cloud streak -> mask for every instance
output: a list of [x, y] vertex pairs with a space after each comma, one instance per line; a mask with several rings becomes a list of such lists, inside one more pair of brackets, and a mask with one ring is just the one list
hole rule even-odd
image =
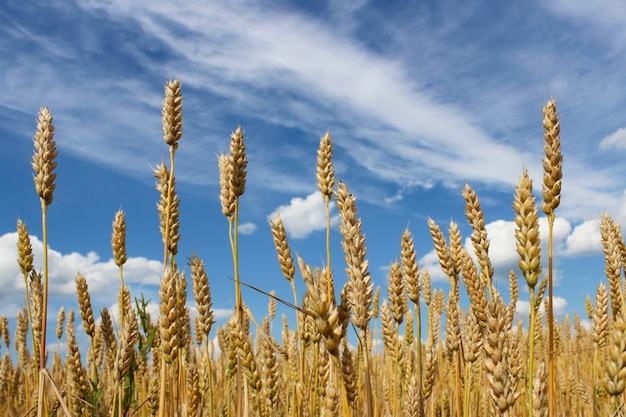
[[[536, 106], [535, 97], [519, 98], [534, 68], [543, 67], [553, 51], [542, 51], [541, 35], [530, 36], [527, 44], [514, 42], [506, 60], [497, 60], [485, 49], [502, 47], [470, 29], [466, 34], [475, 42], [468, 46], [455, 31], [480, 14], [480, 6], [449, 10], [440, 28], [430, 22], [422, 22], [423, 29], [400, 19], [395, 21], [414, 36], [432, 35], [418, 44], [424, 49], [420, 65], [405, 47], [406, 33], [380, 20], [377, 28], [396, 49], [383, 52], [359, 39], [364, 13], [361, 6], [328, 10], [330, 21], [340, 15], [352, 24], [338, 29], [323, 20], [292, 8], [267, 8], [252, 2], [206, 4], [192, 0], [171, 4], [159, 1], [144, 3], [93, 0], [82, 3], [72, 21], [86, 20], [94, 29], [83, 41], [72, 45], [63, 35], [45, 36], [19, 22], [5, 28], [5, 35], [45, 51], [38, 66], [26, 57], [11, 64], [5, 106], [30, 115], [41, 97], [47, 98], [58, 116], [58, 130], [65, 138], [59, 145], [69, 151], [119, 169], [130, 175], [143, 175], [146, 163], [158, 161], [161, 153], [158, 110], [161, 100], [160, 79], [180, 75], [184, 86], [187, 151], [181, 145], [179, 181], [195, 183], [216, 182], [216, 166], [206, 164], [207, 154], [198, 150], [218, 146], [232, 128], [225, 120], [238, 117], [269, 126], [319, 133], [330, 126], [335, 132], [335, 147], [342, 149], [347, 160], [343, 174], [347, 180], [366, 184], [368, 177], [385, 184], [471, 181], [499, 186], [512, 185], [526, 160], [534, 177], [541, 173], [540, 119], [535, 117], [536, 129], [521, 129]], [[597, 206], [597, 200], [616, 208], [622, 190], [616, 181], [602, 182], [601, 178], [616, 178], [623, 168], [588, 169], [588, 156], [569, 151], [565, 166], [570, 183], [561, 210], [578, 219], [585, 219]], [[569, 7], [555, 0], [547, 10], [579, 20], [585, 9], [580, 3]], [[115, 79], [105, 72], [114, 64], [104, 55], [109, 35], [117, 42], [112, 59], [128, 61], [129, 68], [115, 67]], [[276, 190], [271, 175], [276, 170], [250, 167], [260, 186]], [[360, 197], [367, 201], [384, 200], [375, 187], [365, 189]], [[267, 160], [278, 167], [286, 161], [280, 152]], [[565, 74], [569, 83], [578, 85], [580, 74]], [[581, 57], [570, 51], [563, 59], [576, 63]], [[567, 98], [571, 87], [558, 85], [557, 90]], [[555, 46], [566, 41], [565, 34], [553, 37]], [[461, 59], [471, 53], [464, 68], [451, 58]], [[458, 74], [451, 80], [441, 79], [441, 74]], [[52, 13], [70, 12], [50, 5]], [[269, 137], [263, 145], [274, 146], [276, 141]], [[531, 32], [527, 23], [515, 30]], [[501, 72], [494, 74], [487, 69], [495, 65]], [[533, 24], [546, 17], [532, 15]], [[528, 63], [529, 68], [520, 68], [517, 63]], [[85, 23], [78, 29], [87, 34]], [[534, 146], [526, 143], [534, 135]], [[440, 55], [447, 48], [449, 57]], [[250, 148], [251, 156], [260, 151]]]

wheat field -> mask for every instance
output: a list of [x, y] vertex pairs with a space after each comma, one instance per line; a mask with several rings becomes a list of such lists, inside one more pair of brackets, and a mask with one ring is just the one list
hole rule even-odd
[[[159, 317], [149, 317], [144, 298], [131, 294], [124, 280], [126, 228], [124, 211], [114, 213], [111, 242], [115, 262], [119, 269], [119, 321], [106, 308], [93, 312], [86, 277], [76, 275], [77, 311], [58, 310], [55, 333], [46, 328], [48, 310], [47, 209], [53, 202], [57, 153], [51, 112], [43, 107], [38, 115], [32, 164], [36, 192], [41, 200], [44, 250], [43, 270], [35, 271], [28, 227], [18, 220], [18, 262], [26, 288], [23, 310], [16, 312], [16, 328], [10, 330], [8, 318], [0, 316], [0, 336], [6, 347], [0, 365], [0, 416], [288, 416], [421, 416], [444, 417], [479, 416], [625, 416], [626, 350], [626, 313], [622, 283], [626, 253], [620, 227], [607, 213], [601, 217], [601, 238], [606, 261], [606, 278], [586, 300], [586, 311], [558, 321], [552, 315], [552, 228], [560, 201], [562, 169], [560, 127], [555, 101], [550, 99], [543, 109], [544, 145], [542, 201], [537, 203], [528, 171], [523, 170], [514, 191], [512, 216], [516, 225], [515, 236], [521, 277], [510, 271], [509, 291], [501, 295], [492, 282], [494, 272], [489, 256], [489, 241], [479, 198], [468, 183], [462, 191], [473, 251], [468, 253], [456, 222], [443, 226], [428, 218], [428, 226], [442, 269], [448, 279], [448, 290], [432, 290], [428, 271], [419, 269], [412, 233], [408, 228], [396, 239], [401, 249], [388, 274], [387, 288], [375, 288], [368, 268], [366, 241], [354, 196], [345, 183], [335, 180], [332, 137], [328, 133], [321, 137], [317, 158], [317, 185], [326, 205], [326, 263], [314, 267], [292, 252], [280, 216], [270, 221], [278, 262], [294, 298], [286, 301], [269, 294], [268, 316], [255, 318], [243, 299], [239, 274], [239, 225], [239, 204], [246, 188], [247, 155], [243, 129], [237, 128], [231, 135], [229, 152], [218, 156], [221, 209], [229, 226], [236, 304], [232, 317], [220, 328], [215, 328], [210, 287], [203, 260], [194, 254], [178, 254], [180, 201], [176, 191], [175, 156], [182, 137], [182, 97], [180, 80], [166, 82], [162, 113], [163, 135], [170, 157], [153, 171], [160, 198], [157, 203], [163, 246], [163, 268], [159, 292]], [[330, 207], [334, 201], [339, 212], [342, 254], [331, 254]], [[530, 317], [518, 317], [515, 308], [521, 285], [528, 286]], [[539, 248], [539, 205], [549, 224], [549, 248]], [[45, 351], [47, 333], [68, 346], [63, 358], [58, 351]], [[88, 349], [80, 349], [77, 342], [78, 320], [90, 341]], [[276, 302], [290, 305], [293, 317], [276, 318]], [[186, 300], [190, 286], [197, 314], [192, 321]], [[541, 253], [548, 255], [548, 271], [542, 270]], [[461, 306], [461, 293], [470, 301], [466, 309]], [[333, 270], [347, 273], [340, 280]], [[582, 326], [588, 318], [592, 327]]]

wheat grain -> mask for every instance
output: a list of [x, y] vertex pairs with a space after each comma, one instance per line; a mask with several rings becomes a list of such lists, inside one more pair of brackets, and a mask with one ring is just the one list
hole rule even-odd
[[616, 317], [623, 308], [624, 304], [624, 298], [622, 290], [621, 278], [622, 262], [622, 243], [620, 242], [616, 231], [617, 227], [614, 221], [606, 213], [601, 216], [600, 231], [603, 248], [603, 252], [605, 256], [605, 271], [609, 282], [611, 310], [613, 317]]
[[233, 159], [231, 155], [222, 154], [218, 156], [220, 192], [220, 200], [223, 214], [230, 220], [232, 220], [235, 212], [236, 196], [234, 192], [232, 184], [233, 180], [232, 179], [234, 175], [234, 166]]
[[373, 286], [368, 269], [368, 262], [365, 258], [366, 252], [365, 237], [361, 229], [361, 221], [357, 216], [357, 209], [355, 203], [355, 198], [344, 183], [340, 182], [337, 191], [337, 205], [341, 219], [340, 230], [342, 237], [342, 246], [347, 267], [346, 271], [351, 285], [348, 297], [352, 313], [352, 323], [362, 331], [366, 330], [372, 315], [371, 309]]
[[295, 267], [292, 255], [289, 246], [285, 229], [280, 216], [275, 216], [270, 222], [274, 244], [277, 253], [280, 266], [284, 276], [288, 281], [292, 281], [294, 279], [295, 271]]
[[545, 143], [544, 144], [545, 157], [543, 161], [544, 174], [543, 177], [543, 195], [542, 210], [547, 214], [551, 213], [560, 205], [560, 198], [562, 174], [562, 159], [560, 133], [560, 124], [556, 110], [556, 100], [550, 99], [543, 109], [543, 113], [544, 117], [543, 122]]
[[38, 115], [37, 128], [34, 139], [35, 152], [31, 164], [34, 171], [34, 180], [37, 194], [46, 205], [52, 204], [55, 185], [56, 174], [53, 172], [56, 168], [57, 164], [55, 160], [58, 154], [54, 140], [54, 130], [53, 119], [47, 107], [42, 107], [39, 111]]
[[460, 252], [460, 258], [462, 266], [462, 276], [471, 304], [473, 313], [479, 321], [481, 327], [486, 327], [486, 313], [485, 313], [487, 302], [486, 290], [484, 282], [479, 277], [474, 263], [467, 251], [463, 248]]
[[120, 334], [119, 348], [117, 351], [115, 366], [115, 382], [122, 385], [123, 380], [129, 373], [134, 355], [134, 346], [138, 338], [138, 323], [136, 315], [132, 311], [131, 314], [126, 314], [125, 317]]
[[56, 336], [59, 342], [63, 334], [63, 328], [65, 317], [65, 310], [63, 306], [62, 305], [59, 309], [57, 316], [57, 319]]
[[28, 277], [33, 268], [33, 258], [32, 246], [28, 230], [26, 224], [23, 223], [21, 219], [18, 219], [17, 224], [18, 240], [17, 244], [18, 256], [18, 264], [24, 277]]
[[117, 210], [114, 220], [112, 224], [113, 230], [111, 242], [115, 263], [120, 268], [127, 262], [126, 245], [126, 226], [125, 215], [122, 210]]
[[532, 406], [534, 410], [535, 416], [542, 417], [548, 417], [548, 388], [547, 386], [548, 378], [546, 370], [545, 363], [541, 362], [539, 365], [537, 374], [534, 378], [535, 380], [534, 385], [534, 390], [532, 398]]
[[95, 329], [93, 314], [90, 298], [88, 291], [88, 286], [85, 278], [82, 274], [78, 274], [76, 278], [76, 288], [80, 313], [82, 320], [84, 329], [87, 335], [93, 338]]
[[539, 238], [539, 228], [537, 208], [535, 202], [535, 198], [532, 193], [532, 181], [528, 175], [528, 171], [524, 170], [517, 186], [513, 206], [516, 214], [515, 221], [517, 227], [515, 231], [516, 242], [516, 248], [520, 257], [519, 266], [526, 280], [527, 284], [530, 288], [534, 288], [541, 273]]
[[506, 309], [500, 297], [497, 295], [488, 302], [488, 316], [485, 340], [483, 344], [485, 354], [484, 365], [489, 383], [490, 389], [490, 395], [500, 414], [507, 417], [509, 408], [513, 405], [516, 399], [515, 386], [515, 380], [511, 374], [508, 364], [509, 342], [508, 338], [509, 332], [507, 328], [506, 315]]
[[154, 177], [157, 178], [156, 187], [160, 195], [160, 199], [157, 206], [160, 222], [160, 229], [162, 237], [162, 241], [170, 254], [176, 255], [178, 251], [178, 243], [180, 239], [179, 229], [180, 225], [180, 200], [176, 191], [176, 182], [170, 171], [164, 163], [158, 165], [154, 172]]
[[182, 103], [181, 82], [177, 78], [176, 80], [167, 82], [164, 89], [165, 91], [162, 109], [162, 124], [164, 141], [172, 147], [177, 148], [178, 146], [178, 142], [182, 136], [183, 131], [182, 126]]
[[473, 231], [471, 237], [471, 239], [480, 268], [480, 276], [491, 293], [492, 288], [493, 267], [489, 255], [489, 248], [490, 244], [485, 226], [484, 215], [476, 192], [466, 182], [462, 195], [466, 202], [465, 209], [466, 217]]
[[71, 401], [73, 413], [81, 416], [84, 409], [84, 404], [82, 399], [87, 398], [89, 387], [85, 371], [82, 365], [80, 351], [76, 339], [74, 327], [74, 313], [72, 309], [68, 318], [66, 333], [67, 337], [67, 356], [69, 385], [75, 399]]
[[624, 312], [620, 311], [613, 323], [613, 327], [610, 333], [611, 341], [608, 352], [609, 360], [607, 366], [607, 370], [606, 389], [608, 394], [616, 397], [620, 395], [624, 392], [626, 380], [626, 318]]
[[317, 155], [317, 171], [316, 175], [317, 179], [317, 186], [325, 200], [330, 199], [334, 193], [335, 181], [335, 174], [332, 159], [333, 148], [331, 135], [327, 132], [321, 139]]
[[428, 217], [428, 225], [435, 249], [438, 256], [441, 268], [450, 281], [456, 281], [455, 267], [449, 248], [438, 224], [432, 219]]
[[6, 346], [8, 349], [10, 346], [9, 326], [9, 322], [8, 319], [6, 315], [1, 315], [0, 318], [0, 338], [2, 338], [3, 339]]
[[202, 338], [208, 340], [208, 336], [215, 321], [212, 306], [211, 294], [207, 275], [205, 269], [204, 262], [195, 254], [190, 258], [188, 263], [190, 267], [192, 279], [192, 289], [198, 313], [196, 331], [202, 335]]
[[35, 357], [39, 357], [41, 350], [42, 327], [43, 323], [43, 292], [42, 275], [34, 270], [32, 270], [30, 277], [30, 294], [31, 316], [31, 327], [33, 334], [34, 341], [33, 342], [33, 351]]
[[397, 325], [401, 324], [408, 309], [406, 295], [402, 278], [402, 271], [399, 263], [396, 260], [391, 266], [388, 278], [388, 288], [387, 286], [389, 301], [389, 306], [393, 319], [396, 321]]
[[177, 295], [177, 278], [176, 274], [170, 272], [165, 275], [161, 281], [159, 293], [160, 297], [160, 315], [159, 322], [161, 346], [161, 350], [166, 363], [172, 363], [177, 357], [178, 348], [180, 343], [179, 336], [179, 326], [176, 293]]
[[594, 312], [592, 324], [593, 340], [597, 348], [605, 346], [608, 333], [608, 327], [609, 323], [608, 318], [608, 293], [605, 286], [602, 282], [597, 289], [596, 294], [596, 307]]

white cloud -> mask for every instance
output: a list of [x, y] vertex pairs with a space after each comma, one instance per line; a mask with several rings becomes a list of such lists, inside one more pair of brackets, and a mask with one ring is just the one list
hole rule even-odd
[[[492, 264], [496, 270], [499, 270], [502, 274], [506, 273], [510, 270], [512, 265], [517, 265], [518, 257], [515, 246], [515, 237], [514, 232], [516, 227], [513, 221], [497, 220], [486, 225], [487, 234], [490, 241], [489, 254]], [[470, 248], [470, 253], [475, 252], [468, 238], [466, 243]]]
[[[516, 226], [513, 221], [501, 220], [496, 220], [486, 225], [487, 233], [490, 243], [489, 252], [489, 256], [496, 273], [506, 277], [511, 269], [516, 270], [518, 265], [519, 257], [516, 250], [516, 245], [515, 232]], [[553, 231], [553, 242], [555, 250], [561, 248], [571, 230], [570, 223], [564, 219], [559, 217], [555, 219]], [[539, 224], [542, 254], [542, 263], [547, 263], [548, 231], [548, 225], [546, 217], [539, 217]], [[466, 248], [474, 257], [474, 249], [469, 237], [465, 241]]]
[[[516, 226], [514, 222], [500, 219], [487, 224], [486, 226], [488, 238], [490, 242], [489, 251], [489, 256], [496, 275], [502, 278], [507, 278], [510, 270], [518, 271], [519, 256], [516, 250], [515, 230]], [[578, 240], [582, 238], [583, 229], [571, 234], [571, 225], [566, 219], [557, 217], [554, 224], [553, 235], [553, 244], [556, 252], [569, 255], [583, 253], [581, 248], [576, 246]], [[419, 260], [420, 266], [429, 269], [432, 279], [443, 281], [447, 279], [441, 269], [436, 251], [433, 249]], [[547, 219], [540, 216], [539, 221], [542, 255], [542, 265], [547, 269], [548, 228]], [[474, 249], [469, 236], [465, 240], [465, 247], [475, 261]], [[555, 271], [555, 281], [558, 282], [558, 271]]]
[[[86, 278], [93, 304], [95, 309], [100, 304], [107, 304], [108, 300], [115, 299], [119, 288], [119, 271], [113, 260], [101, 261], [96, 253], [90, 252], [85, 255], [75, 252], [63, 254], [50, 247], [48, 251], [49, 263], [49, 293], [62, 297], [75, 298], [75, 278], [78, 273], [83, 274]], [[4, 289], [0, 293], [0, 305], [8, 305], [20, 299], [19, 306], [24, 296], [24, 281], [17, 263], [17, 233], [8, 233], [0, 236], [0, 287]], [[158, 284], [162, 273], [162, 264], [158, 261], [151, 260], [141, 257], [129, 257], [124, 267], [125, 282], [130, 286], [137, 285]], [[30, 236], [34, 257], [34, 267], [38, 270], [42, 269], [43, 249], [43, 243], [35, 236]], [[17, 308], [9, 313], [13, 315]]]
[[239, 233], [243, 234], [244, 235], [249, 235], [253, 233], [257, 228], [256, 224], [249, 222], [238, 225], [240, 226], [239, 227]]
[[565, 245], [565, 249], [564, 253], [568, 255], [575, 255], [598, 254], [601, 252], [602, 248], [600, 233], [600, 219], [594, 219], [592, 220], [586, 221], [576, 226], [570, 235], [566, 237]]
[[[553, 296], [553, 311], [555, 316], [563, 315], [568, 304], [567, 300], [565, 298], [558, 296]], [[516, 304], [516, 310], [517, 314], [521, 317], [527, 317], [530, 313], [530, 302], [525, 300], [518, 300]], [[545, 306], [543, 300], [539, 309], [540, 313], [545, 316]]]
[[[267, 219], [272, 219], [279, 215], [289, 236], [296, 239], [304, 238], [316, 231], [326, 229], [326, 217], [324, 200], [319, 192], [314, 192], [304, 199], [299, 197], [292, 198], [289, 204], [280, 206], [269, 215]], [[331, 216], [331, 224], [336, 224], [338, 220], [338, 215]], [[331, 201], [331, 213], [335, 205]]]
[[621, 128], [616, 131], [602, 139], [599, 144], [599, 148], [604, 150], [613, 148], [618, 150], [622, 150], [626, 149], [626, 128]]
[[[521, 30], [531, 26], [535, 35], [507, 49], [508, 62], [497, 61], [498, 51], [478, 42], [455, 36], [469, 14], [480, 13], [480, 5], [451, 11], [435, 29], [427, 12], [417, 20], [379, 19], [369, 32], [386, 35], [373, 45], [354, 28], [364, 23], [362, 16], [377, 12], [365, 4], [332, 6], [327, 16], [316, 18], [297, 8], [270, 8], [251, 1], [202, 4], [191, 0], [181, 1], [174, 6], [164, 1], [139, 2], [91, 0], [70, 11], [76, 13], [98, 12], [107, 18], [142, 29], [138, 39], [121, 43], [120, 51], [139, 70], [131, 76], [111, 79], [110, 72], [116, 65], [97, 61], [101, 41], [96, 31], [88, 40], [75, 44], [34, 30], [19, 32], [9, 29], [8, 36], [54, 53], [42, 63], [40, 54], [23, 55], [11, 60], [6, 96], [10, 108], [23, 113], [30, 112], [43, 91], [65, 133], [67, 149], [127, 173], [144, 176], [146, 161], [159, 160], [158, 124], [148, 122], [158, 110], [163, 90], [145, 81], [164, 74], [180, 76], [198, 101], [216, 97], [223, 103], [207, 115], [186, 107], [190, 119], [201, 120], [187, 129], [190, 134], [209, 125], [220, 131], [233, 114], [250, 115], [273, 125], [311, 131], [330, 124], [337, 133], [336, 146], [348, 153], [347, 174], [402, 184], [419, 178], [425, 181], [443, 182], [475, 179], [489, 183], [509, 184], [518, 176], [522, 155], [538, 173], [540, 169], [541, 144], [527, 140], [533, 135], [521, 126], [536, 109], [534, 95], [528, 93], [529, 85], [540, 85], [536, 68], [569, 68], [546, 75], [547, 84], [555, 78], [554, 90], [572, 102], [594, 109], [589, 118], [623, 100], [614, 85], [622, 85], [621, 72], [605, 68], [603, 60], [586, 55], [586, 47], [556, 55], [562, 43], [570, 44], [578, 31], [551, 29], [559, 36], [542, 36], [548, 29], [536, 23], [546, 18], [544, 9], [513, 26]], [[620, 166], [599, 167], [582, 154], [567, 155], [569, 186], [561, 211], [575, 212], [578, 220], [601, 204], [615, 205]], [[192, 182], [216, 181], [216, 166], [205, 164], [205, 153], [197, 151], [218, 140], [215, 134], [203, 134], [204, 140], [180, 146], [180, 181]], [[623, 32], [623, 17], [609, 1], [594, 2], [553, 0], [548, 7], [561, 14], [599, 20], [598, 33], [609, 23]], [[275, 170], [250, 166], [259, 185], [276, 189]], [[280, 150], [263, 161], [281, 168], [295, 144], [282, 142]], [[574, 150], [586, 148], [583, 140], [597, 133], [578, 129], [573, 120], [570, 125]], [[597, 71], [568, 63], [591, 62], [606, 71]], [[173, 51], [177, 59], [165, 59], [155, 66], [151, 55], [167, 56]], [[300, 184], [285, 175], [279, 183], [294, 189]], [[369, 186], [361, 197], [370, 201], [384, 201], [384, 195], [368, 196]], [[420, 38], [419, 56], [410, 60], [415, 38]], [[105, 128], [96, 131], [83, 123], [86, 118]], [[160, 53], [148, 55], [141, 47], [149, 43]], [[612, 98], [594, 88], [599, 84], [613, 91]], [[596, 53], [606, 60], [608, 53], [600, 42]], [[589, 104], [589, 96], [602, 97], [601, 105]], [[386, 191], [390, 203], [404, 195]], [[498, 78], [483, 68], [499, 67]], [[569, 115], [585, 112], [570, 104]], [[102, 65], [103, 72], [89, 71], [90, 65]], [[480, 40], [499, 32], [480, 33]], [[499, 22], [519, 16], [498, 16]], [[76, 78], [82, 74], [92, 74], [89, 79]], [[80, 55], [80, 69], [74, 63]], [[460, 58], [469, 65], [457, 65]], [[561, 65], [552, 65], [557, 56]], [[615, 37], [603, 36], [610, 43]], [[75, 139], [90, 136], [90, 141]], [[101, 122], [115, 119], [115, 124]]]
[[417, 261], [420, 267], [420, 270], [428, 270], [430, 277], [431, 281], [435, 282], [436, 281], [448, 281], [447, 277], [443, 271], [440, 265], [438, 256], [434, 248]]

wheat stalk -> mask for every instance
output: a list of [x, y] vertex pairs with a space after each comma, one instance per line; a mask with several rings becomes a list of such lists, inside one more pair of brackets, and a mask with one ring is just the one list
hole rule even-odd
[[465, 209], [466, 217], [473, 230], [471, 238], [480, 267], [480, 276], [486, 285], [491, 296], [493, 290], [492, 286], [493, 268], [489, 256], [489, 247], [490, 243], [487, 234], [484, 221], [484, 215], [476, 192], [466, 182], [462, 195], [466, 202]]
[[551, 98], [543, 109], [544, 145], [545, 157], [543, 161], [544, 172], [543, 177], [543, 193], [542, 210], [547, 215], [549, 230], [548, 257], [549, 261], [548, 270], [549, 279], [548, 284], [548, 307], [547, 311], [549, 340], [548, 345], [548, 415], [552, 417], [554, 413], [554, 381], [555, 373], [553, 339], [554, 335], [553, 321], [553, 231], [555, 216], [555, 209], [559, 206], [560, 202], [562, 171], [562, 158], [560, 140], [560, 124], [556, 110], [556, 102]]
[[[534, 335], [536, 311], [542, 297], [535, 298], [535, 287], [541, 273], [539, 237], [538, 211], [532, 191], [532, 182], [526, 170], [524, 170], [516, 190], [513, 207], [516, 214], [515, 221], [517, 227], [515, 231], [516, 242], [516, 248], [520, 257], [519, 266], [524, 276], [530, 291], [531, 310], [530, 315], [529, 334]], [[532, 398], [533, 391], [534, 359], [534, 338], [529, 336], [528, 398]], [[533, 417], [533, 407], [529, 407], [529, 416]]]
[[610, 294], [611, 311], [614, 318], [620, 313], [624, 306], [624, 296], [622, 291], [621, 272], [623, 267], [622, 252], [623, 243], [619, 240], [618, 233], [619, 227], [606, 213], [601, 216], [600, 231], [603, 248], [603, 252], [605, 256], [605, 272], [608, 279]]
[[349, 192], [348, 187], [340, 181], [337, 191], [337, 205], [341, 221], [340, 226], [340, 232], [342, 236], [342, 246], [347, 267], [346, 272], [349, 278], [350, 288], [348, 299], [352, 313], [352, 322], [359, 330], [359, 342], [363, 350], [363, 377], [366, 399], [366, 415], [369, 417], [373, 415], [373, 402], [371, 390], [369, 355], [369, 349], [364, 344], [367, 339], [367, 331], [372, 314], [371, 310], [373, 286], [368, 268], [369, 264], [365, 258], [366, 254], [365, 237], [361, 229], [361, 220], [357, 217], [356, 198]]
[[46, 326], [47, 320], [48, 294], [48, 247], [47, 224], [47, 213], [48, 207], [52, 204], [55, 187], [55, 183], [56, 175], [54, 171], [57, 165], [55, 161], [58, 154], [54, 140], [54, 126], [52, 123], [53, 119], [47, 107], [42, 107], [38, 114], [37, 129], [34, 139], [34, 144], [35, 150], [31, 164], [34, 171], [34, 179], [36, 191], [40, 198], [42, 214], [43, 254], [43, 293], [42, 306], [41, 323], [40, 360], [39, 365], [40, 369], [45, 368]]

